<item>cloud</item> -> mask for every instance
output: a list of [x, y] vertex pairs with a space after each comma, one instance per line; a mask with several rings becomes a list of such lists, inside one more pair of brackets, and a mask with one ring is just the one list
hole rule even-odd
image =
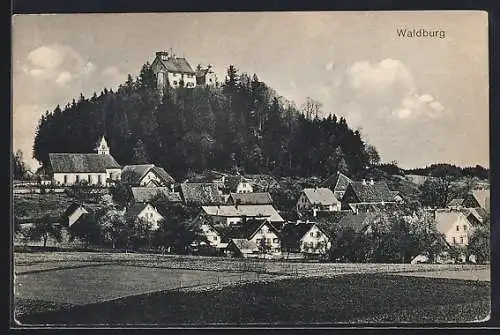
[[56, 83], [61, 84], [59, 85], [65, 86], [72, 80], [73, 76], [72, 74], [66, 71], [62, 71], [58, 76], [56, 80]]
[[391, 119], [405, 121], [426, 118], [434, 119], [440, 117], [444, 114], [445, 110], [444, 106], [431, 95], [426, 93], [420, 95], [417, 89], [411, 72], [404, 63], [398, 60], [388, 58], [378, 62], [372, 63], [368, 61], [357, 61], [347, 68], [346, 72], [349, 94], [346, 96], [352, 96], [363, 105], [371, 107], [372, 111], [375, 109], [378, 115], [385, 116]]
[[36, 79], [50, 81], [59, 84], [67, 84], [70, 78], [75, 79], [90, 75], [96, 70], [96, 66], [91, 62], [86, 60], [75, 50], [68, 46], [57, 44], [42, 46], [30, 52], [22, 66], [23, 72], [31, 76]]
[[325, 68], [328, 72], [329, 71], [333, 70], [334, 65], [333, 62], [330, 62], [326, 64]]

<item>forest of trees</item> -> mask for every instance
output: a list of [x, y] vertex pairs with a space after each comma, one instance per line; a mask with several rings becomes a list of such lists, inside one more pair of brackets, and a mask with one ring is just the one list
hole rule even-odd
[[[277, 175], [315, 175], [324, 177], [338, 169], [354, 177], [362, 174], [367, 164], [380, 160], [375, 148], [364, 143], [359, 132], [350, 128], [343, 117], [338, 118], [333, 113], [319, 113], [320, 104], [310, 99], [300, 110], [292, 103], [281, 97], [255, 75], [240, 74], [233, 65], [229, 66], [225, 82], [219, 87], [206, 87], [167, 89], [161, 95], [156, 88], [156, 79], [149, 62], [142, 67], [138, 78], [131, 77], [115, 91], [105, 89], [89, 98], [82, 96], [62, 108], [58, 106], [51, 112], [47, 111], [39, 122], [33, 148], [33, 155], [43, 166], [47, 166], [49, 152], [93, 152], [99, 137], [104, 133], [111, 148], [111, 153], [120, 164], [152, 163], [164, 168], [175, 177], [182, 178], [188, 172], [208, 169], [233, 170], [249, 173], [273, 173]], [[323, 114], [331, 115], [322, 119]]]

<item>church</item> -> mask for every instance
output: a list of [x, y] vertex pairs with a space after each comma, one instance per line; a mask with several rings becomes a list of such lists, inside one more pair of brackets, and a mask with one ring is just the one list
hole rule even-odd
[[56, 185], [67, 186], [81, 183], [85, 183], [91, 185], [109, 186], [114, 181], [120, 180], [121, 176], [121, 167], [110, 153], [110, 150], [104, 135], [100, 140], [96, 149], [98, 153], [49, 153], [49, 157], [50, 165], [49, 170], [52, 175], [52, 180]]

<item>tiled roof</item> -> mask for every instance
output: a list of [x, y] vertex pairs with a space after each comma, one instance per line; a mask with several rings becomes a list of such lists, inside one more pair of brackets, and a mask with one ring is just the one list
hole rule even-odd
[[303, 190], [303, 191], [306, 196], [313, 205], [317, 204], [327, 206], [332, 205], [338, 203], [338, 201], [331, 190], [327, 188], [307, 188]]
[[358, 213], [360, 214], [350, 214], [346, 215], [340, 219], [339, 224], [340, 225], [342, 229], [349, 228], [356, 232], [360, 232], [361, 231], [365, 228], [367, 224], [368, 214], [362, 213]]
[[49, 153], [49, 157], [51, 169], [54, 173], [105, 173], [107, 169], [119, 169], [120, 165], [116, 161], [111, 155], [107, 155], [94, 153]]
[[258, 247], [256, 243], [252, 241], [249, 241], [245, 239], [233, 239], [228, 243], [232, 245], [233, 245], [242, 253], [249, 253], [256, 252], [258, 251]]
[[332, 175], [320, 184], [320, 186], [333, 188], [335, 192], [336, 191], [345, 191], [347, 187], [352, 181], [352, 180], [342, 173], [338, 172]]
[[128, 165], [123, 167], [122, 172], [122, 179], [124, 178], [127, 183], [135, 185], [139, 184], [141, 180], [149, 171], [153, 171], [165, 184], [170, 184], [174, 182], [174, 180], [163, 168], [155, 166], [154, 164], [142, 164], [140, 165]]
[[281, 232], [282, 240], [283, 244], [287, 247], [292, 248], [299, 248], [299, 243], [302, 238], [316, 223], [308, 223], [302, 222], [304, 223], [287, 223], [283, 228]]
[[269, 218], [273, 222], [283, 222], [284, 220], [274, 208], [272, 205], [240, 205], [236, 206], [232, 205], [222, 205], [218, 206], [202, 206], [202, 210], [208, 215], [212, 216], [233, 217], [260, 217]]
[[267, 192], [256, 192], [252, 193], [231, 193], [229, 199], [231, 203], [235, 203], [239, 200], [239, 204], [245, 205], [246, 204], [252, 204], [259, 205], [268, 204], [272, 204], [273, 202], [271, 195]]
[[182, 73], [191, 74], [195, 74], [195, 72], [185, 58], [177, 58], [170, 57], [166, 60], [161, 59], [161, 57], [157, 59], [161, 60], [160, 61], [165, 67], [169, 72]]
[[369, 182], [364, 183], [355, 181], [349, 184], [348, 189], [350, 188], [353, 190], [360, 202], [370, 202], [374, 203], [381, 202], [393, 202], [394, 198], [386, 182], [380, 181], [375, 181], [372, 186]]
[[134, 219], [149, 205], [146, 203], [136, 203], [126, 209], [125, 217], [129, 219]]
[[217, 204], [222, 204], [223, 200], [218, 190], [217, 185], [210, 183], [183, 183], [180, 185], [181, 189], [181, 194], [185, 203], [190, 204], [204, 205]]
[[182, 201], [179, 193], [175, 192], [171, 192], [169, 187], [132, 187], [131, 190], [135, 202], [148, 202], [150, 201], [160, 194], [164, 196], [168, 200], [172, 202], [180, 202]]
[[473, 189], [472, 194], [479, 204], [480, 204], [481, 208], [483, 208], [487, 210], [489, 210], [490, 206], [490, 191], [488, 190], [474, 190]]

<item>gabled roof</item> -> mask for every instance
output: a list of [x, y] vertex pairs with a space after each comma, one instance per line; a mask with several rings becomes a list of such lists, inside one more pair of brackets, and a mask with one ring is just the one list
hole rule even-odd
[[474, 190], [473, 189], [472, 194], [479, 204], [480, 204], [481, 208], [483, 208], [487, 210], [490, 208], [490, 191], [488, 190]]
[[375, 203], [386, 202], [394, 202], [394, 197], [386, 182], [380, 181], [373, 182], [373, 185], [369, 182], [364, 183], [362, 182], [355, 181], [350, 183], [347, 189], [351, 189], [359, 200], [359, 202]]
[[252, 241], [249, 241], [245, 239], [231, 239], [228, 244], [228, 246], [233, 245], [242, 253], [250, 253], [258, 251], [258, 247], [256, 243]]
[[127, 178], [126, 182], [134, 185], [139, 184], [142, 179], [148, 172], [152, 171], [166, 184], [170, 184], [174, 182], [174, 180], [163, 168], [155, 166], [154, 164], [142, 164], [140, 165], [127, 165], [123, 167], [122, 172], [122, 176]]
[[438, 232], [445, 234], [451, 230], [462, 217], [465, 222], [471, 223], [467, 220], [465, 215], [459, 211], [436, 211], [435, 216], [435, 221]]
[[236, 206], [232, 205], [222, 205], [218, 206], [202, 206], [202, 210], [209, 216], [235, 217], [262, 218], [269, 218], [273, 222], [283, 222], [283, 219], [272, 205], [240, 205]]
[[300, 241], [300, 239], [316, 224], [312, 222], [308, 223], [303, 222], [301, 223], [287, 223], [283, 228], [281, 232], [283, 237], [283, 241], [291, 242], [295, 242]]
[[264, 226], [268, 227], [279, 237], [280, 235], [275, 226], [268, 222], [264, 221], [257, 221], [253, 220], [248, 222], [244, 224], [239, 224], [230, 226], [216, 225], [212, 226], [217, 233], [221, 236], [221, 242], [227, 242], [234, 238], [241, 239], [245, 239], [249, 240], [252, 239], [259, 229]]
[[327, 188], [307, 188], [303, 190], [303, 192], [312, 205], [320, 205], [327, 206], [336, 204], [338, 201], [331, 190]]
[[470, 217], [468, 216], [471, 215], [479, 222], [482, 223], [487, 218], [488, 214], [488, 213], [485, 209], [481, 208], [468, 208], [463, 211], [464, 215], [466, 215], [466, 217]]
[[179, 192], [171, 192], [169, 187], [132, 187], [131, 190], [135, 202], [148, 202], [150, 201], [160, 194], [164, 196], [168, 201], [173, 202], [182, 202]]
[[53, 173], [105, 173], [107, 169], [119, 169], [120, 165], [116, 161], [111, 155], [92, 153], [49, 153], [49, 157], [51, 169]]
[[134, 219], [150, 204], [146, 203], [136, 203], [126, 209], [125, 216], [128, 219]]
[[368, 223], [367, 220], [369, 217], [369, 215], [365, 213], [360, 213], [358, 214], [348, 214], [341, 218], [339, 222], [339, 225], [343, 228], [341, 229], [349, 228], [356, 232], [360, 232], [361, 231], [366, 227]]
[[231, 203], [235, 203], [239, 200], [239, 204], [243, 205], [250, 204], [260, 205], [269, 204], [274, 204], [270, 193], [266, 192], [255, 192], [253, 193], [230, 193], [229, 199]]
[[173, 57], [169, 57], [166, 60], [161, 58], [162, 57], [157, 57], [158, 61], [170, 72], [178, 73], [195, 74], [195, 72], [185, 58]]
[[347, 187], [352, 181], [352, 180], [342, 173], [338, 171], [336, 172], [338, 173], [333, 174], [320, 184], [320, 186], [325, 187], [333, 188], [335, 192], [336, 191], [345, 191]]
[[183, 183], [180, 185], [181, 189], [181, 194], [183, 199], [185, 203], [189, 204], [206, 205], [215, 204], [219, 204], [223, 203], [222, 197], [219, 193], [217, 185], [212, 183]]

